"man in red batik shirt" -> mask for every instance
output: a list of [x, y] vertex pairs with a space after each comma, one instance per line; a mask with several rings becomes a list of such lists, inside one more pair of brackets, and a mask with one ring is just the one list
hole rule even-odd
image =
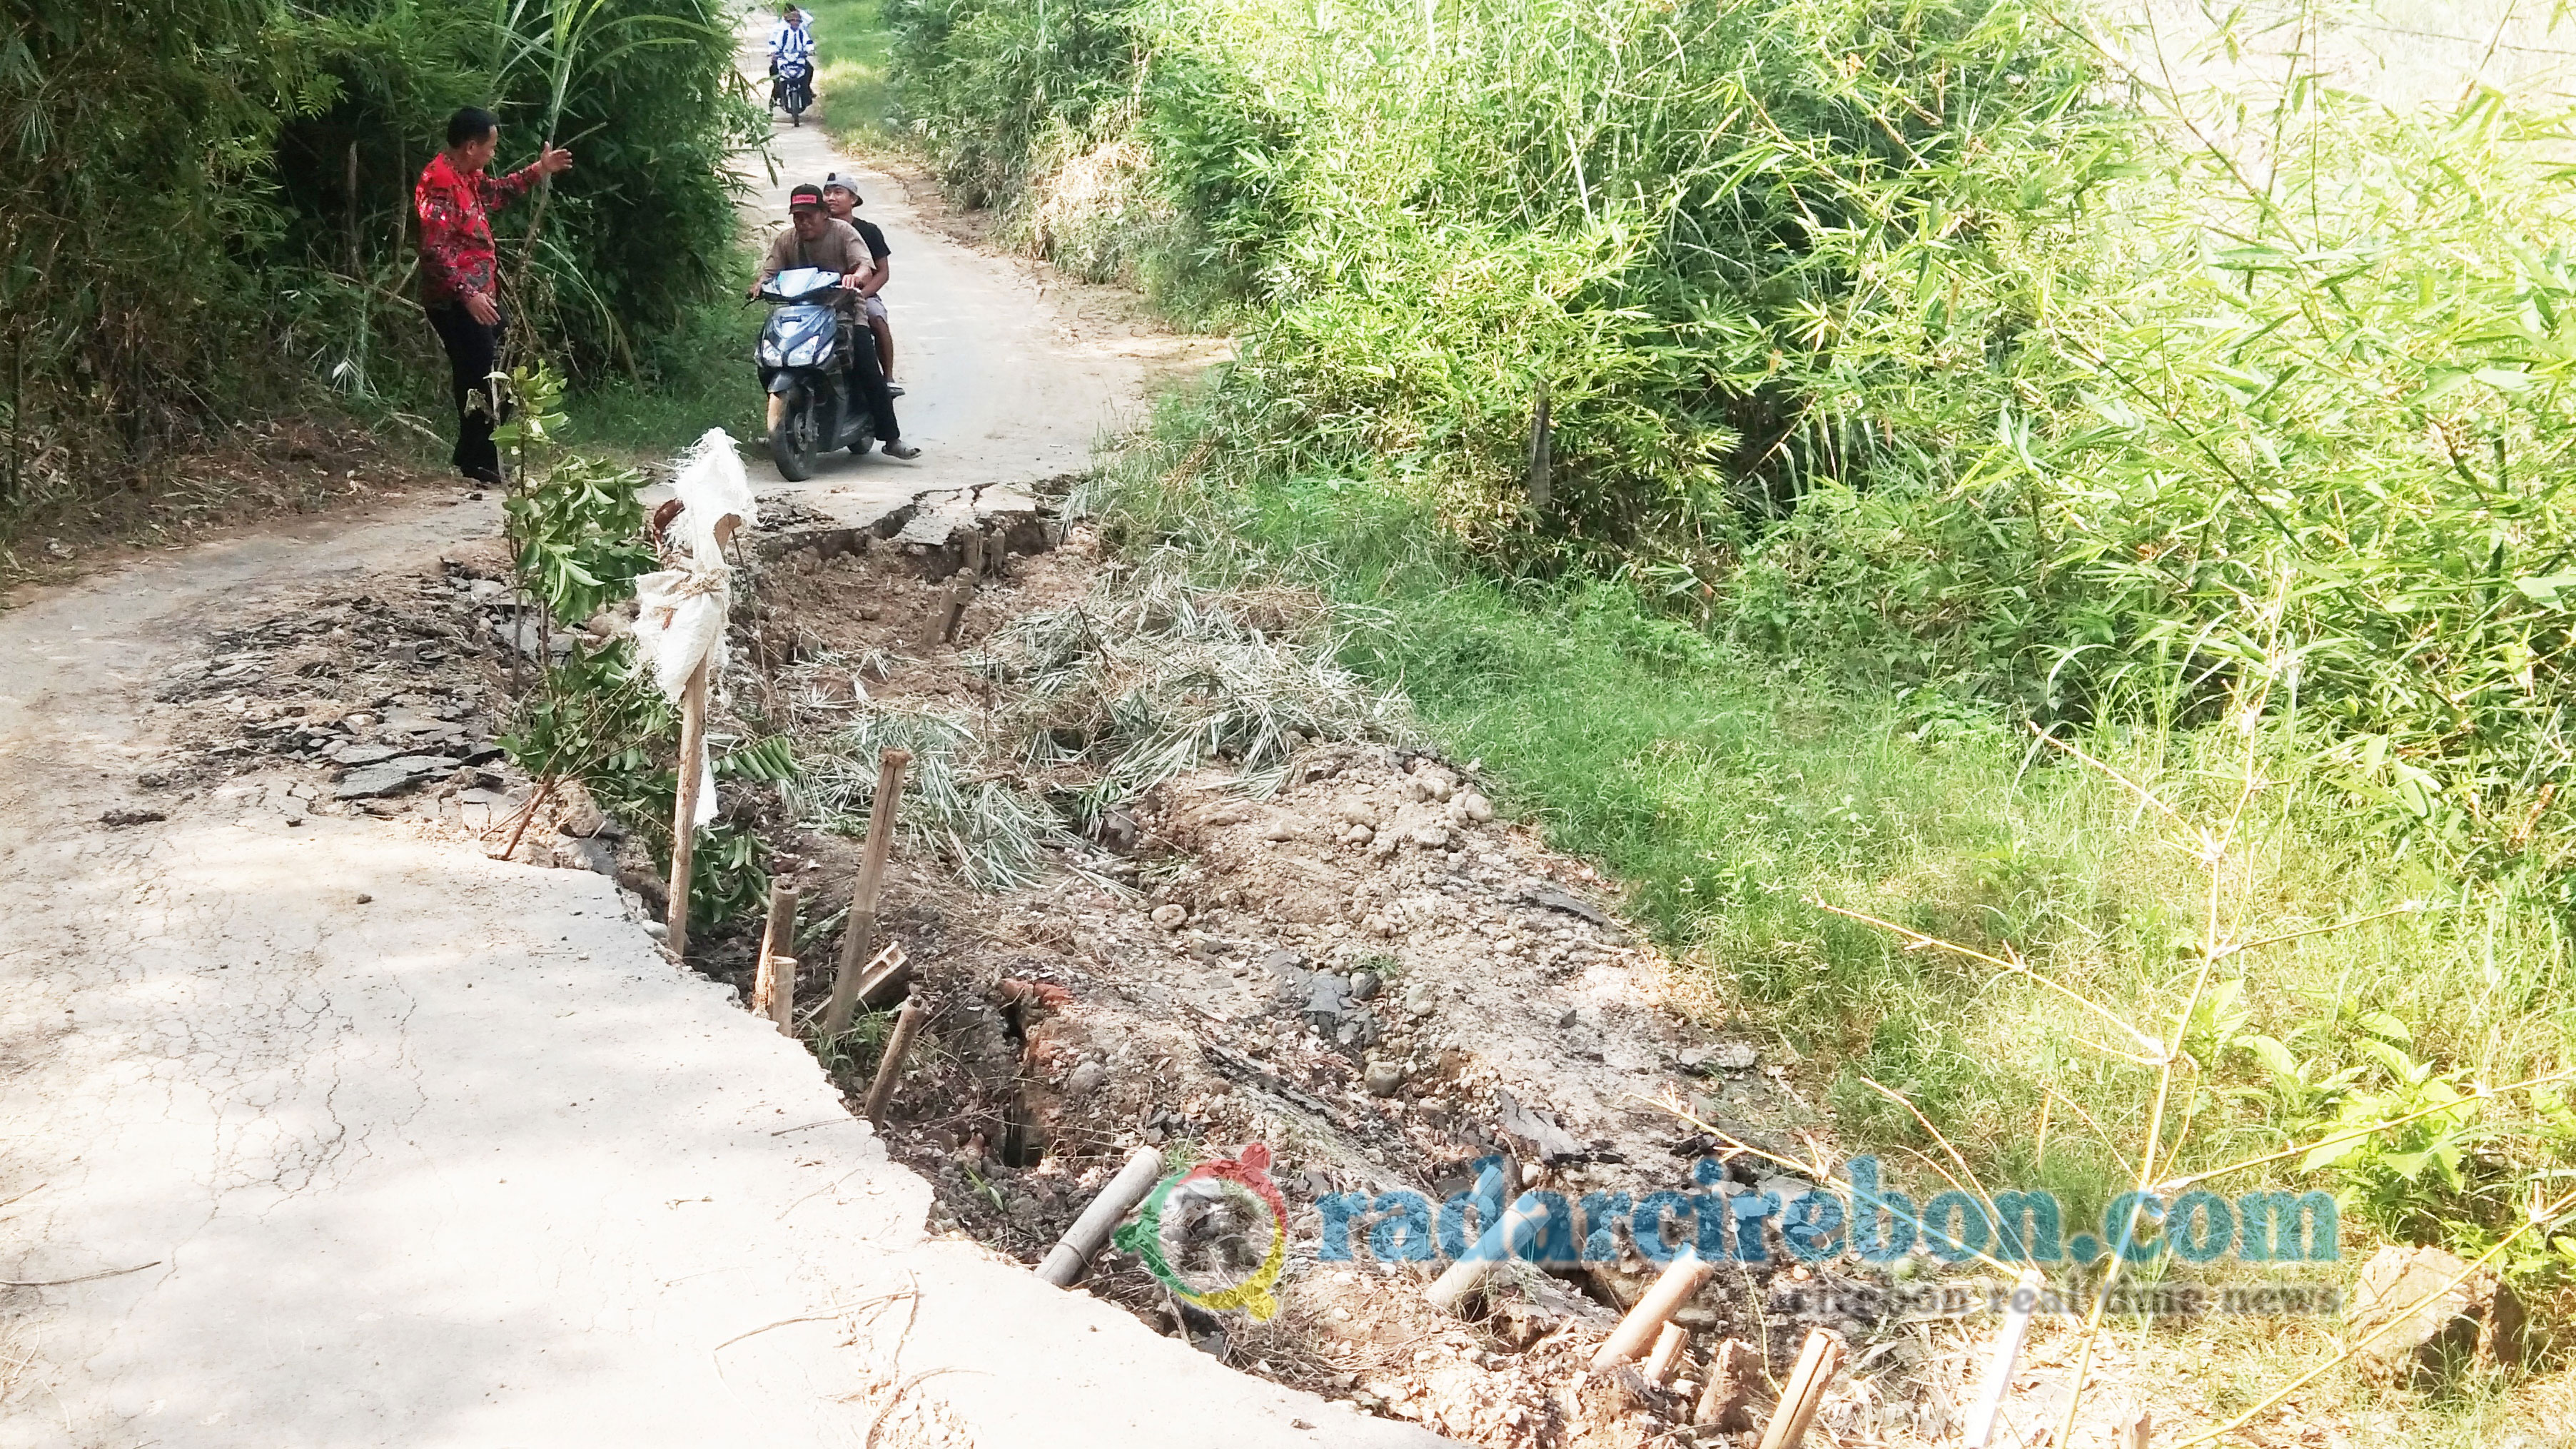
[[453, 392], [459, 419], [453, 463], [465, 477], [493, 486], [503, 483], [492, 435], [496, 409], [486, 381], [495, 368], [505, 320], [495, 296], [496, 255], [487, 214], [526, 193], [539, 180], [571, 166], [569, 151], [549, 148], [530, 166], [499, 179], [484, 174], [498, 141], [498, 118], [488, 111], [470, 107], [458, 110], [447, 125], [447, 148], [425, 166], [415, 190], [424, 309], [450, 360]]

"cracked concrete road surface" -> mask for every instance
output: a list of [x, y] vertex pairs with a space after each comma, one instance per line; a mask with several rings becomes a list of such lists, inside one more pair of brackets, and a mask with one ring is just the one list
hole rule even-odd
[[[1428, 1444], [1432, 1437], [1238, 1375], [1083, 1294], [1058, 1292], [972, 1244], [924, 1237], [928, 1185], [888, 1160], [803, 1050], [661, 955], [602, 876], [508, 865], [371, 820], [316, 816], [295, 828], [252, 787], [157, 799], [136, 783], [164, 746], [153, 676], [242, 608], [282, 589], [420, 569], [444, 547], [497, 526], [489, 504], [403, 504], [381, 514], [266, 529], [18, 598], [0, 633], [0, 1257], [0, 1446], [142, 1446], [1129, 1445], [1176, 1429], [1238, 1446]], [[844, 511], [895, 505], [919, 490], [1079, 468], [1110, 404], [1133, 402], [1141, 366], [1116, 369], [1010, 265], [912, 230], [898, 242], [900, 302], [918, 395], [992, 368], [990, 319], [1007, 311], [1016, 390], [985, 406], [959, 396], [918, 411], [929, 468], [840, 469], [810, 485]], [[167, 809], [167, 820], [109, 828], [101, 813], [132, 804]], [[1034, 395], [1099, 402], [1030, 416]], [[900, 228], [898, 196], [868, 198]]]

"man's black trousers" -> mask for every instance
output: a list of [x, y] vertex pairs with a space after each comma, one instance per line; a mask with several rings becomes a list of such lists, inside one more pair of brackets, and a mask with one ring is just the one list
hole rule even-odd
[[460, 303], [450, 302], [430, 307], [426, 313], [450, 360], [452, 391], [458, 414], [458, 434], [451, 461], [463, 475], [490, 483], [500, 483], [499, 456], [491, 437], [495, 421], [486, 380], [497, 364], [506, 315], [491, 325], [477, 322]]

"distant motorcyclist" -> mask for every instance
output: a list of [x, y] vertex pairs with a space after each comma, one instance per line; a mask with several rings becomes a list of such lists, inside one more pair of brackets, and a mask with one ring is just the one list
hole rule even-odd
[[780, 22], [769, 39], [770, 76], [774, 79], [770, 107], [784, 106], [801, 125], [801, 112], [812, 104], [815, 43], [810, 23], [797, 7], [788, 5]]
[[841, 274], [845, 291], [837, 306], [853, 334], [850, 369], [855, 391], [869, 409], [883, 453], [899, 460], [919, 456], [919, 448], [899, 441], [899, 426], [874, 346], [858, 345], [859, 289], [876, 267], [856, 229], [829, 216], [820, 187], [808, 184], [795, 187], [790, 194], [791, 225], [772, 240], [750, 293], [756, 298], [781, 271], [801, 267], [827, 268]]
[[768, 44], [770, 59], [770, 74], [777, 74], [781, 60], [802, 60], [810, 65], [814, 57], [815, 43], [810, 21], [798, 7], [790, 5], [783, 10], [781, 23], [774, 28]]
[[834, 219], [851, 225], [859, 234], [874, 263], [874, 274], [859, 287], [864, 314], [873, 333], [881, 371], [886, 375], [890, 396], [901, 397], [904, 387], [894, 382], [894, 348], [889, 316], [880, 292], [890, 279], [890, 248], [881, 229], [855, 213], [863, 201], [852, 178], [832, 172], [822, 184], [825, 205]]

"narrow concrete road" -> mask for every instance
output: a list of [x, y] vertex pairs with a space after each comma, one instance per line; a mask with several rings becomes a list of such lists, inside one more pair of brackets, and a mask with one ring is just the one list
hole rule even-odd
[[[291, 828], [260, 775], [180, 803], [138, 783], [165, 745], [150, 682], [206, 636], [280, 591], [430, 568], [441, 548], [497, 526], [489, 501], [274, 528], [15, 599], [0, 632], [0, 1298], [0, 1446], [318, 1449], [322, 1446], [1133, 1445], [1175, 1433], [1239, 1446], [1424, 1444], [1431, 1438], [1241, 1376], [1082, 1295], [1057, 1292], [972, 1245], [924, 1238], [927, 1184], [891, 1164], [804, 1052], [661, 954], [601, 876], [516, 867], [376, 821], [317, 817]], [[890, 506], [922, 488], [1012, 480], [1080, 467], [1099, 426], [1138, 401], [1135, 383], [1015, 282], [1016, 269], [925, 234], [905, 234], [898, 261], [926, 467], [864, 463], [904, 482], [822, 483], [846, 511]], [[101, 813], [133, 804], [168, 810], [167, 820], [113, 828]], [[1017, 319], [1005, 367], [996, 319]]]
[[[830, 455], [795, 493], [816, 507], [840, 516], [928, 490], [1041, 480], [1083, 465], [1093, 439], [1138, 423], [1149, 376], [1202, 363], [1213, 353], [1207, 340], [1170, 335], [1122, 318], [1125, 309], [1094, 293], [1092, 306], [1043, 267], [954, 244], [925, 224], [903, 181], [839, 155], [811, 116], [801, 128], [779, 120], [774, 128], [775, 169], [752, 170], [756, 224], [764, 238], [786, 225], [789, 189], [840, 171], [861, 182], [863, 216], [887, 233], [894, 279], [883, 292], [897, 336], [896, 377], [908, 391], [895, 405], [905, 438], [926, 450], [906, 464], [879, 456]], [[765, 70], [765, 53], [747, 28], [741, 64], [756, 78]], [[753, 476], [766, 487], [781, 480], [762, 449]]]

